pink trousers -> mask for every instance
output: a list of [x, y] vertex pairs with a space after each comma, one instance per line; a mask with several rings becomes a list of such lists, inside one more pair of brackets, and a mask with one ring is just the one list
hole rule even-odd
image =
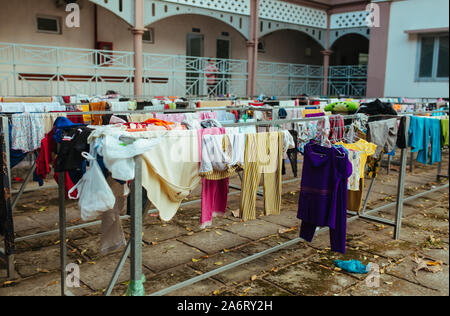
[[229, 178], [221, 180], [209, 180], [203, 179], [202, 182], [202, 219], [201, 217], [202, 228], [212, 225], [212, 218], [216, 216], [224, 216], [226, 212], [227, 202], [228, 198], [229, 184]]

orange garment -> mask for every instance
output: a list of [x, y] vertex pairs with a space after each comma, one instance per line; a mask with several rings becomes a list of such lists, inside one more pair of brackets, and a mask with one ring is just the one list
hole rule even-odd
[[142, 123], [147, 124], [151, 124], [157, 126], [167, 126], [174, 125], [174, 123], [172, 122], [168, 122], [163, 120], [157, 119], [149, 119]]
[[[105, 111], [106, 107], [106, 102], [103, 101], [103, 102], [90, 103], [90, 107], [93, 112]], [[101, 126], [102, 124], [102, 119], [103, 115], [92, 115], [92, 125]]]

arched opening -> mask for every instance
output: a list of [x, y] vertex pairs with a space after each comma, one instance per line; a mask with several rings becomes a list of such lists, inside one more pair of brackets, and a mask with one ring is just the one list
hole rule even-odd
[[145, 87], [149, 95], [223, 95], [229, 93], [244, 95], [245, 91], [247, 71], [247, 52], [246, 39], [236, 28], [216, 18], [197, 14], [178, 14], [161, 19], [146, 26], [155, 37], [151, 43], [144, 42], [144, 68], [146, 80]]
[[323, 48], [316, 40], [300, 30], [282, 29], [268, 34], [260, 38], [259, 43], [258, 63], [256, 83], [256, 90], [257, 94], [285, 96], [299, 95], [303, 94], [312, 95], [319, 95], [322, 88], [322, 80], [321, 82], [323, 57], [321, 53]]
[[285, 63], [297, 64], [322, 65], [323, 59], [321, 52], [324, 48], [314, 39], [305, 33], [297, 30], [284, 29], [282, 30], [278, 30], [261, 37], [259, 41], [259, 60], [261, 61]]
[[[144, 45], [144, 52], [164, 54], [189, 55], [189, 50], [187, 38], [189, 34], [193, 37], [203, 37], [203, 43], [202, 54], [193, 54], [196, 56], [215, 58], [247, 59], [246, 40], [242, 34], [230, 25], [223, 22], [215, 18], [202, 15], [192, 14], [181, 14], [164, 18], [146, 26], [154, 32], [154, 41], [153, 45]], [[218, 46], [221, 41], [229, 41], [228, 52], [226, 53], [221, 50], [227, 49], [227, 45]]]
[[330, 65], [333, 66], [360, 65], [367, 65], [368, 61], [369, 45], [369, 40], [365, 37], [359, 34], [348, 34], [341, 37], [335, 41], [331, 47], [333, 53], [330, 57]]

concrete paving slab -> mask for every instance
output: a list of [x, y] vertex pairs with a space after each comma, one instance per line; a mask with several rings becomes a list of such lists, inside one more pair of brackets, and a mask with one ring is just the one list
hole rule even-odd
[[[82, 253], [88, 258], [93, 261], [99, 260], [107, 255], [101, 253], [101, 249], [100, 236], [90, 236], [90, 237], [83, 239], [74, 240], [70, 240], [69, 243], [78, 250], [77, 253]], [[125, 245], [123, 247], [114, 251], [108, 254], [118, 254], [123, 252]]]
[[279, 225], [263, 220], [257, 219], [257, 220], [245, 222], [238, 225], [232, 225], [223, 229], [238, 235], [249, 239], [256, 240], [267, 236], [273, 234], [277, 234], [279, 230], [285, 228]]
[[309, 262], [300, 262], [302, 263], [295, 264], [264, 277], [263, 279], [268, 281], [297, 295], [304, 296], [315, 296], [319, 295], [326, 296], [337, 294], [348, 288], [356, 283], [358, 280], [352, 277], [325, 269], [316, 264]]
[[[60, 269], [59, 252], [60, 254], [59, 246], [55, 245], [57, 246], [46, 247], [39, 250], [23, 253], [15, 254], [16, 268], [19, 273], [23, 278], [44, 273], [44, 274], [50, 272]], [[79, 258], [76, 254], [72, 254], [68, 249], [68, 262], [74, 261]]]
[[257, 280], [245, 283], [235, 288], [236, 289], [232, 293], [237, 296], [243, 295], [241, 296], [263, 297], [263, 296], [267, 297], [282, 296], [292, 296], [292, 294], [285, 290], [280, 288], [269, 282], [261, 279], [257, 279]]
[[14, 231], [17, 233], [33, 229], [37, 229], [41, 227], [40, 223], [28, 216], [15, 216], [14, 219]]
[[176, 224], [171, 223], [167, 224], [165, 223], [158, 224], [146, 225], [143, 228], [143, 240], [148, 243], [155, 242], [160, 242], [177, 237], [178, 236], [188, 233], [186, 229]]
[[297, 211], [287, 211], [283, 210], [280, 215], [274, 215], [262, 217], [259, 219], [266, 221], [279, 225], [290, 228], [291, 227], [299, 227], [300, 222], [301, 221], [297, 219]]
[[437, 273], [433, 273], [425, 271], [419, 271], [416, 275], [413, 271], [416, 267], [416, 263], [412, 261], [412, 257], [408, 257], [408, 258], [398, 265], [396, 265], [387, 271], [387, 273], [394, 276], [422, 286], [436, 291], [435, 295], [440, 295], [449, 296], [449, 269], [448, 265], [443, 266], [443, 271]]
[[182, 242], [199, 249], [209, 254], [213, 254], [218, 252], [224, 249], [230, 249], [247, 243], [249, 239], [240, 236], [221, 229], [216, 229], [214, 230], [204, 231], [195, 234], [191, 236], [186, 236], [178, 238]]
[[[108, 286], [118, 263], [119, 263], [120, 258], [119, 254], [114, 256], [109, 256], [101, 259], [101, 260], [89, 263], [85, 263], [80, 266], [80, 278], [82, 282], [89, 286], [92, 290], [96, 291], [100, 291], [105, 290]], [[130, 262], [131, 261], [127, 260], [120, 274], [116, 284], [119, 284], [130, 280]], [[150, 274], [150, 272], [143, 266], [143, 273]]]
[[437, 292], [417, 285], [413, 283], [400, 279], [394, 277], [389, 275], [384, 274], [380, 276], [380, 286], [372, 288], [367, 286], [365, 282], [361, 282], [356, 286], [354, 286], [348, 290], [348, 293], [353, 296], [435, 296]]
[[169, 240], [158, 244], [144, 247], [142, 253], [143, 259], [143, 263], [150, 271], [157, 272], [171, 268], [187, 262], [190, 262], [192, 258], [196, 258], [205, 254], [202, 252], [176, 240]]
[[[147, 279], [147, 281], [144, 285], [147, 294], [151, 294], [181, 282], [185, 281], [198, 275], [195, 271], [188, 267], [180, 267], [182, 268], [173, 269], [164, 272]], [[212, 279], [207, 279], [187, 287], [168, 294], [168, 296], [188, 296], [211, 295], [216, 290], [224, 285]]]
[[[32, 296], [61, 296], [61, 292], [60, 273], [52, 273], [51, 274], [41, 275], [34, 279], [34, 282], [29, 282], [26, 280], [19, 281], [8, 286], [0, 287], [0, 296], [25, 296], [23, 295]], [[91, 292], [85, 285], [81, 284], [81, 288], [71, 288], [70, 290], [74, 295], [79, 296], [89, 295]]]

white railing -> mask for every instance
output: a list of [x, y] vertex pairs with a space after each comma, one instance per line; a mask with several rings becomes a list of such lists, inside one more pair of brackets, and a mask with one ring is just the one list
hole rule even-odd
[[[108, 90], [114, 90], [124, 95], [133, 95], [134, 52], [107, 51], [58, 47], [0, 43], [0, 95], [62, 95], [85, 94], [94, 95], [103, 94]], [[247, 75], [247, 60], [224, 59], [157, 54], [144, 54], [144, 96], [204, 96], [209, 94], [220, 95], [232, 94], [240, 96], [246, 95]], [[267, 62], [259, 61], [257, 68], [257, 94], [273, 96], [321, 95], [323, 90], [323, 66]], [[329, 72], [329, 95], [365, 96], [366, 88], [367, 66], [331, 66]], [[207, 77], [214, 71], [214, 77]]]

